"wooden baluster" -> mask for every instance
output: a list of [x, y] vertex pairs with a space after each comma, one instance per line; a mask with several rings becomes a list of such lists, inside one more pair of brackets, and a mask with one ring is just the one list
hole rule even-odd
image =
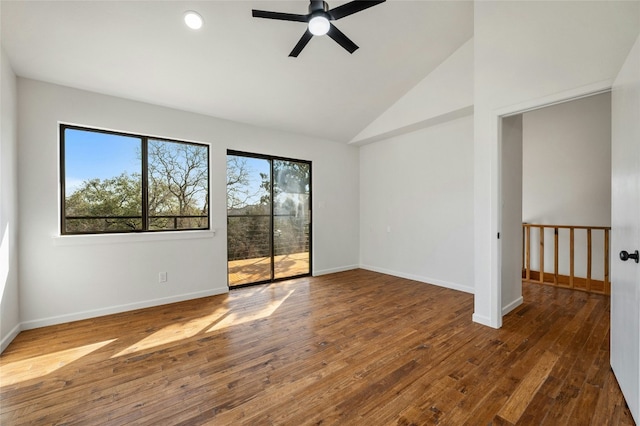
[[558, 262], [559, 254], [558, 256], [559, 244], [559, 237], [558, 233], [559, 233], [557, 226], [554, 229], [554, 285], [558, 287]]
[[587, 272], [586, 289], [588, 292], [591, 291], [591, 276], [592, 262], [591, 258], [592, 256], [592, 235], [591, 230], [589, 227], [587, 230]]
[[540, 233], [539, 252], [539, 281], [541, 284], [544, 283], [544, 228], [543, 226], [539, 226]]
[[574, 252], [575, 254], [574, 247], [574, 229], [572, 226], [570, 229], [570, 272], [569, 283], [571, 288], [575, 287], [574, 286]]
[[[610, 273], [610, 227], [544, 225], [523, 223], [523, 278], [527, 281], [533, 280], [541, 284], [545, 283], [560, 286], [560, 278], [568, 279], [568, 287], [603, 294], [610, 295], [611, 290]], [[581, 285], [582, 277], [576, 282], [575, 259], [575, 229], [580, 230], [584, 229], [587, 234], [587, 259], [585, 285]], [[592, 276], [593, 270], [593, 229], [604, 231], [604, 275], [601, 287], [599, 279], [594, 280]], [[559, 235], [560, 229], [569, 229], [569, 277], [560, 274], [559, 265]], [[546, 228], [554, 229], [554, 259], [553, 272], [550, 272], [549, 276], [545, 276], [545, 262], [544, 241]], [[539, 229], [539, 269], [537, 278], [532, 274], [531, 255], [531, 226]], [[582, 273], [577, 273], [580, 278]]]
[[609, 267], [609, 229], [604, 228], [604, 286], [603, 290], [605, 294], [610, 295]]

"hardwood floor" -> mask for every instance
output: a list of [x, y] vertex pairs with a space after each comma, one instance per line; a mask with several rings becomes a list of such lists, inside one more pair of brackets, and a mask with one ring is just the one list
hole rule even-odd
[[125, 424], [164, 425], [228, 424], [469, 425], [630, 425], [634, 424], [609, 365], [609, 297], [532, 284], [524, 285], [525, 303], [504, 318], [504, 327], [498, 331], [472, 322], [473, 295], [362, 270], [355, 271], [234, 290], [229, 294], [22, 332], [0, 357], [0, 424], [5, 425], [30, 424]]
[[[230, 261], [228, 263], [228, 283], [232, 287], [244, 284], [254, 283], [271, 279], [271, 257], [263, 257]], [[274, 256], [274, 275], [275, 279], [279, 279], [308, 274], [310, 273], [309, 252], [303, 252]]]

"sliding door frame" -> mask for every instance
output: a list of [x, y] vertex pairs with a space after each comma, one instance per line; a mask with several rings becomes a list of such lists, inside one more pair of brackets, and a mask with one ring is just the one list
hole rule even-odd
[[[263, 280], [251, 283], [240, 284], [231, 286], [229, 282], [229, 275], [227, 272], [227, 285], [230, 289], [283, 281], [312, 275], [312, 258], [313, 225], [312, 190], [312, 161], [247, 152], [228, 149], [227, 156], [233, 156], [246, 157], [260, 159], [269, 161], [270, 169], [270, 232], [269, 236], [270, 270], [271, 279]], [[309, 240], [308, 244], [309, 262], [309, 268], [307, 273], [287, 277], [275, 278], [275, 246], [274, 237], [275, 229], [274, 220], [275, 216], [274, 187], [274, 161], [285, 161], [306, 164], [309, 168], [309, 217], [308, 230]], [[227, 224], [228, 222], [228, 212], [227, 214]], [[229, 262], [227, 259], [227, 269]]]

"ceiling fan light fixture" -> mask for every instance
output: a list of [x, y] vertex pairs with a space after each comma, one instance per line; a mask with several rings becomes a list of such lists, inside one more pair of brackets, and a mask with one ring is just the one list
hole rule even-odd
[[203, 25], [203, 19], [201, 15], [194, 11], [188, 11], [184, 13], [184, 21], [187, 26], [192, 29], [196, 30], [200, 29]]
[[321, 36], [327, 34], [330, 28], [330, 24], [329, 20], [326, 16], [322, 15], [318, 15], [310, 19], [308, 24], [308, 28], [311, 33], [316, 36]]
[[338, 44], [351, 54], [357, 50], [358, 46], [329, 21], [335, 21], [362, 11], [386, 1], [387, 0], [353, 0], [331, 9], [325, 0], [310, 0], [308, 10], [308, 14], [296, 14], [252, 9], [252, 16], [258, 18], [272, 19], [276, 20], [298, 22], [303, 22], [307, 24], [307, 28], [289, 55], [291, 57], [297, 57], [314, 36], [321, 36], [326, 34]]

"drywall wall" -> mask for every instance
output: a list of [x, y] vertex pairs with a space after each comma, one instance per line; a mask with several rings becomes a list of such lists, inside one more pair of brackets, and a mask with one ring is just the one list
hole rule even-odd
[[19, 298], [17, 229], [18, 225], [17, 174], [17, 88], [16, 77], [2, 48], [0, 54], [0, 182], [0, 331], [0, 352], [2, 352], [19, 332]]
[[413, 88], [358, 134], [350, 143], [360, 145], [386, 139], [404, 133], [409, 133], [431, 125], [468, 115], [472, 112], [473, 102], [473, 37], [465, 43]]
[[521, 255], [522, 251], [522, 236], [521, 227], [522, 219], [523, 175], [522, 170], [523, 148], [523, 122], [521, 114], [502, 119], [501, 150], [501, 207], [501, 224], [499, 241], [501, 253], [501, 303], [503, 315], [511, 311], [522, 303]]
[[469, 116], [360, 147], [360, 239], [361, 267], [368, 269], [473, 293], [473, 119]]
[[[353, 268], [358, 265], [358, 148], [338, 143], [259, 128], [204, 116], [31, 80], [18, 78], [18, 149], [20, 232], [20, 309], [23, 326], [28, 328], [213, 294], [227, 291], [226, 258], [226, 149], [232, 149], [313, 161], [313, 271], [317, 274]], [[211, 144], [211, 219], [214, 232], [200, 232], [111, 236], [59, 237], [58, 166], [58, 122], [63, 122]], [[158, 284], [158, 271], [167, 271], [168, 283]]]
[[[609, 92], [523, 113], [523, 181], [522, 218], [524, 222], [537, 224], [611, 226], [611, 97]], [[604, 277], [604, 231], [592, 231], [592, 277], [601, 281]], [[575, 230], [575, 275], [586, 278], [587, 258], [586, 231]], [[559, 274], [569, 275], [569, 230], [559, 230]], [[548, 229], [545, 234], [545, 271], [554, 272], [553, 229]], [[539, 239], [537, 231], [532, 231], [531, 265], [533, 270], [539, 270]]]
[[502, 322], [500, 288], [499, 252], [496, 235], [499, 230], [499, 138], [498, 125], [500, 116], [604, 89], [610, 86], [635, 40], [640, 28], [640, 2], [608, 1], [520, 2], [483, 1], [474, 3], [474, 194], [475, 291], [474, 321], [494, 327], [500, 327]]

